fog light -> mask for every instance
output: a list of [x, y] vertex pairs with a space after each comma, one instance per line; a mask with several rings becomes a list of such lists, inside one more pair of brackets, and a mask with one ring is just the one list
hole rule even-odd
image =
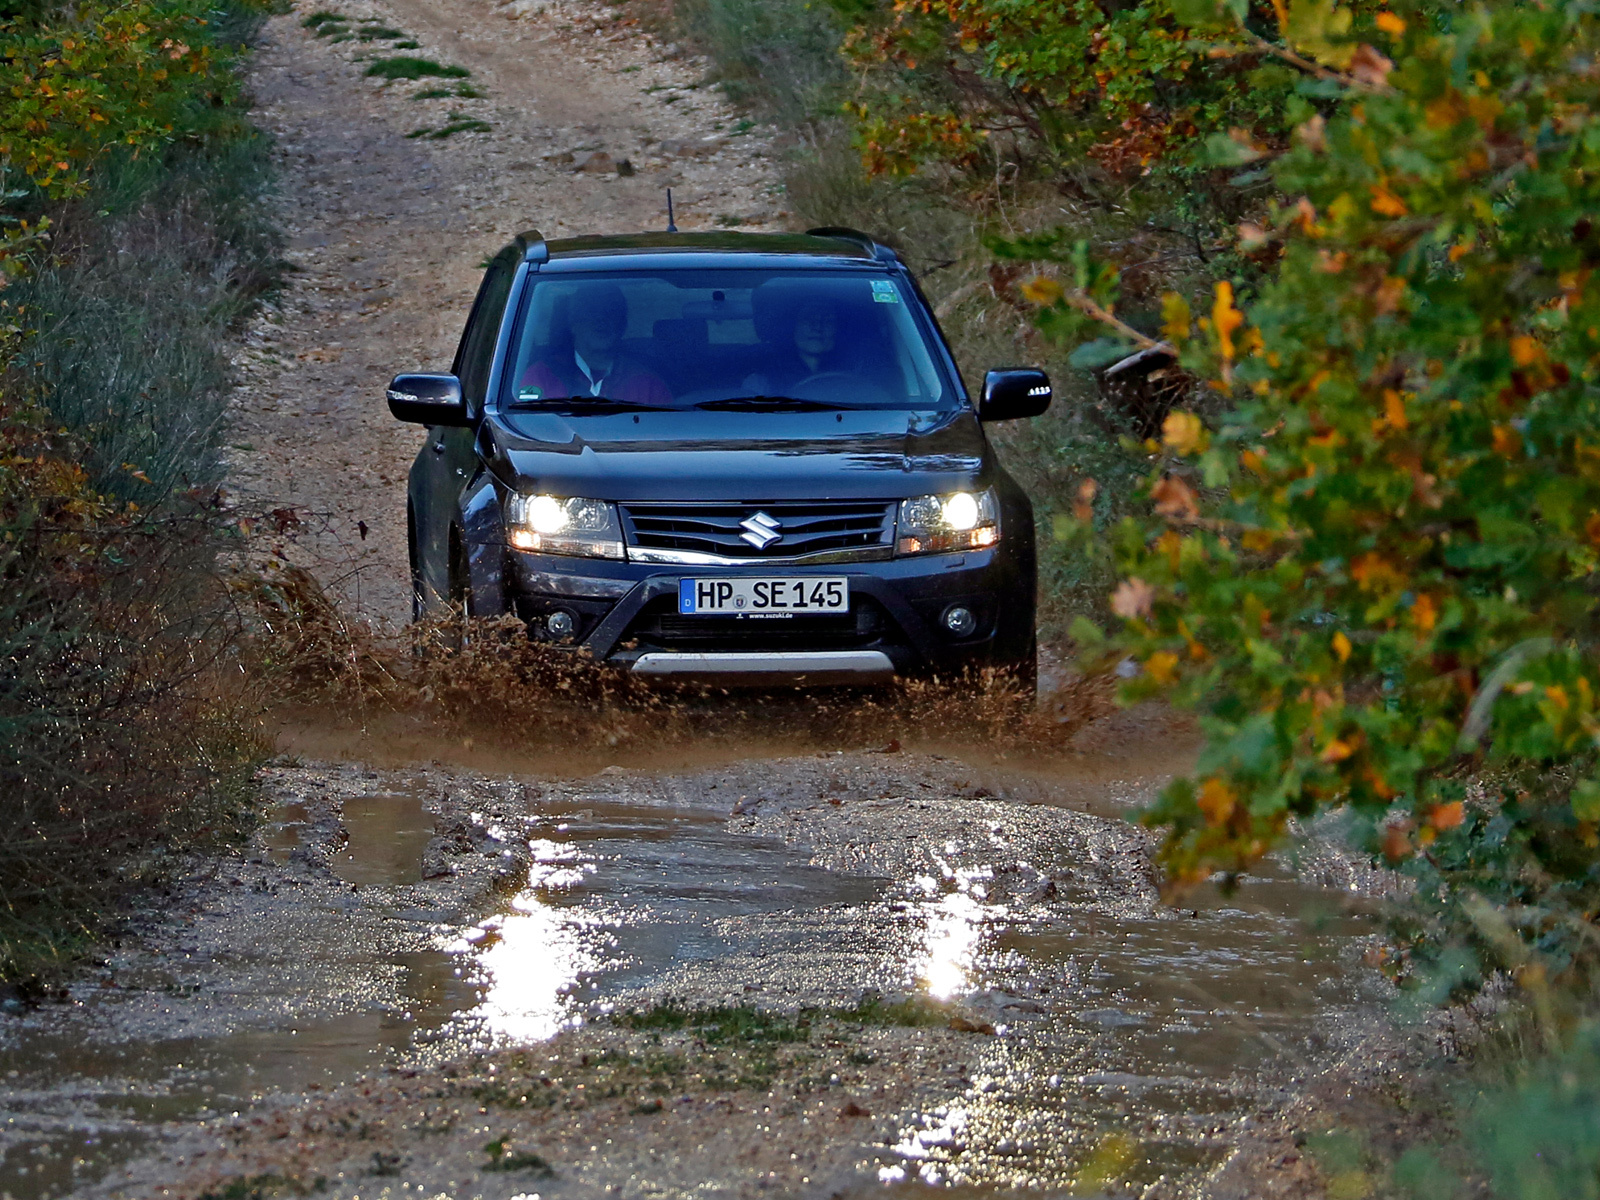
[[550, 614], [546, 619], [546, 629], [553, 638], [563, 639], [571, 637], [575, 631], [576, 623], [572, 613], [558, 610]]
[[944, 626], [949, 633], [957, 637], [969, 637], [976, 631], [978, 623], [976, 615], [968, 608], [956, 605], [945, 610], [942, 618]]

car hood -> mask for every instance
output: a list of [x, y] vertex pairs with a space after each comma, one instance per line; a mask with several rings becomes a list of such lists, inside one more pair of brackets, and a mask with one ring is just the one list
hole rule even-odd
[[985, 472], [986, 440], [972, 411], [942, 412], [871, 409], [821, 412], [625, 411], [589, 415], [525, 410], [495, 415], [483, 426], [484, 449], [493, 473], [510, 487], [617, 501], [674, 500], [889, 499], [972, 487]]

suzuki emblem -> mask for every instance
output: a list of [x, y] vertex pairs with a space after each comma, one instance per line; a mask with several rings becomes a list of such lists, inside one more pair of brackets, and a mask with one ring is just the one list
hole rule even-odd
[[780, 522], [760, 511], [740, 523], [740, 527], [745, 531], [739, 536], [759, 551], [782, 538]]

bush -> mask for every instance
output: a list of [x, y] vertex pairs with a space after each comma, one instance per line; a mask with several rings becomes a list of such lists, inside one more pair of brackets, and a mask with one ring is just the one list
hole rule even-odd
[[0, 791], [8, 817], [0, 846], [0, 979], [16, 982], [52, 969], [94, 934], [127, 886], [159, 875], [171, 853], [238, 834], [248, 813], [248, 780], [262, 752], [223, 676], [237, 678], [231, 602], [217, 575], [219, 442], [227, 385], [225, 334], [277, 273], [277, 234], [263, 215], [266, 149], [242, 121], [231, 71], [256, 10], [206, 13], [176, 3], [38, 12], [0, 27], [6, 70], [32, 71], [52, 84], [6, 133], [9, 154], [30, 173], [4, 200], [12, 234], [3, 265], [11, 281], [0, 297], [8, 335], [0, 351]]
[[[1243, 312], [1226, 280], [1198, 322], [1180, 295], [1169, 297], [1164, 332], [1188, 365], [1235, 405], [1212, 429], [1194, 413], [1173, 413], [1165, 429], [1163, 465], [1145, 489], [1155, 523], [1127, 520], [1115, 535], [1122, 580], [1111, 603], [1125, 626], [1099, 649], [1104, 663], [1131, 654], [1144, 668], [1124, 697], [1164, 696], [1200, 712], [1208, 741], [1194, 778], [1174, 782], [1145, 818], [1168, 829], [1162, 858], [1180, 882], [1246, 868], [1284, 838], [1291, 820], [1344, 804], [1364, 823], [1367, 845], [1423, 880], [1409, 952], [1451, 991], [1501, 967], [1566, 975], [1586, 988], [1599, 964], [1591, 915], [1600, 905], [1600, 783], [1592, 778], [1600, 722], [1592, 581], [1600, 555], [1600, 477], [1595, 390], [1600, 142], [1592, 133], [1600, 82], [1584, 65], [1600, 41], [1597, 20], [1579, 3], [1467, 10], [1448, 22], [1387, 14], [1380, 27], [1394, 61], [1371, 45], [1306, 47], [1322, 94], [1333, 80], [1343, 99], [1332, 117], [1307, 100], [1291, 105], [1297, 144], [1271, 167], [1286, 202], [1241, 237], [1277, 260], [1275, 276]], [[1080, 269], [1070, 284], [1043, 277], [1030, 287], [1050, 328], [1072, 332], [1109, 303], [1114, 276]], [[1046, 252], [1037, 242], [1009, 248], [1027, 256]]]

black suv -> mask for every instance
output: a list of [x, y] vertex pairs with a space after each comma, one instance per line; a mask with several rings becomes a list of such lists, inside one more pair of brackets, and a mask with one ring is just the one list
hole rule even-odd
[[851, 230], [823, 229], [804, 235], [656, 234], [547, 241], [524, 233], [490, 262], [449, 375], [398, 375], [386, 394], [395, 417], [430, 427], [409, 476], [408, 534], [417, 615], [453, 606], [471, 615], [517, 614], [534, 638], [574, 646], [643, 675], [737, 683], [878, 683], [900, 675], [956, 675], [972, 667], [999, 666], [1031, 684], [1035, 668], [1035, 545], [1031, 503], [997, 462], [980, 423], [1041, 414], [1050, 403], [1050, 381], [1037, 370], [990, 371], [974, 406], [922, 292], [894, 252]]

